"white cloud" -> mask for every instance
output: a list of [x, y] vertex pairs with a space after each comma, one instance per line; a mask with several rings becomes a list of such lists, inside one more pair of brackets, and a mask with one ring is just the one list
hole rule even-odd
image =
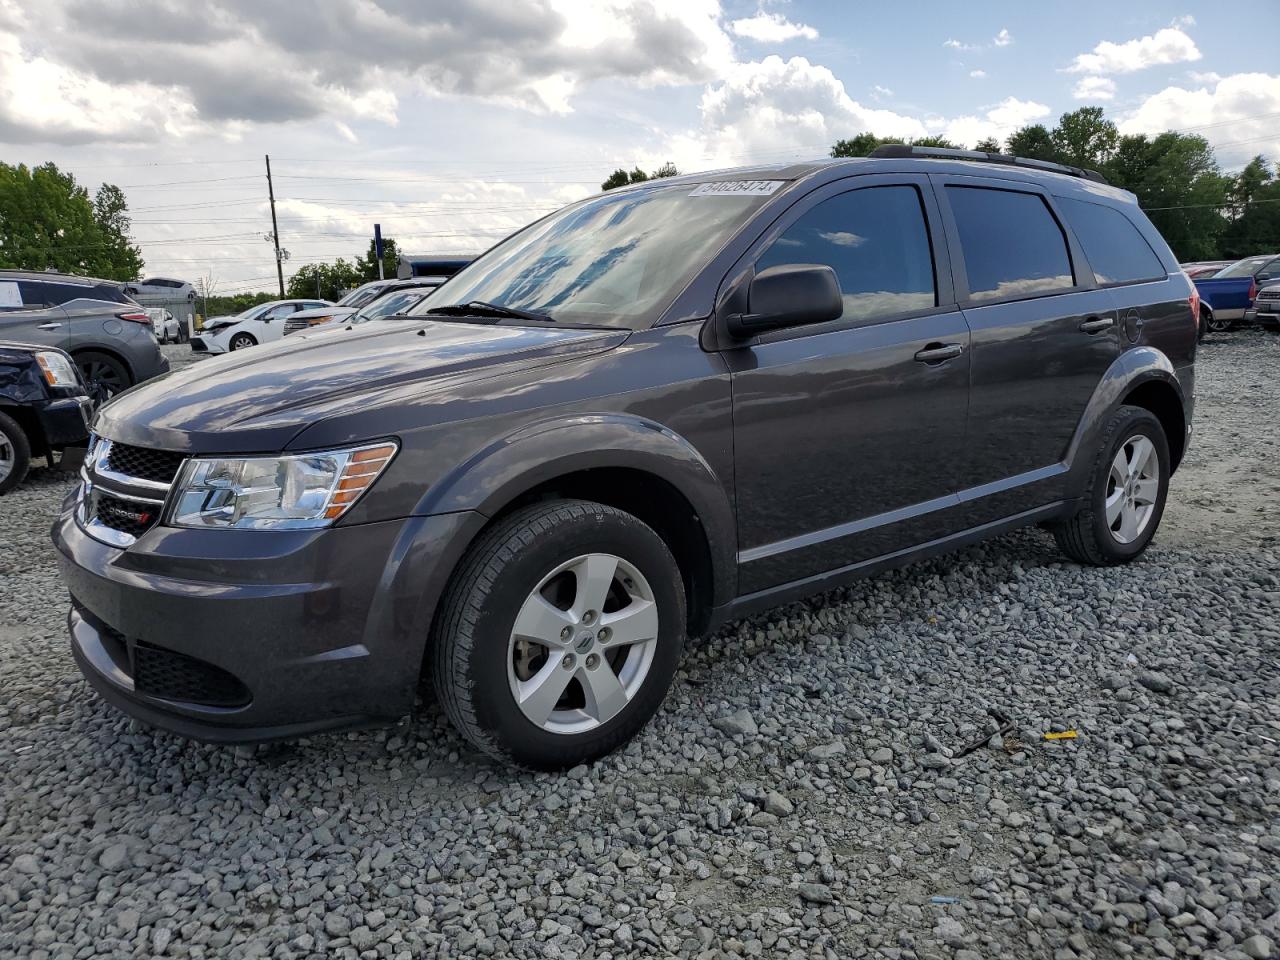
[[1135, 72], [1152, 66], [1197, 61], [1202, 55], [1191, 38], [1177, 26], [1160, 29], [1155, 34], [1120, 43], [1102, 41], [1089, 53], [1078, 54], [1065, 72], [1093, 74], [1110, 74]]
[[791, 22], [781, 14], [767, 12], [760, 10], [753, 17], [733, 20], [730, 25], [731, 31], [737, 36], [763, 43], [778, 43], [794, 39], [817, 40], [819, 35], [817, 30], [809, 25]]
[[1002, 47], [1007, 46], [1013, 43], [1013, 38], [1008, 29], [1002, 28], [999, 32], [993, 39], [993, 44], [998, 47]]
[[945, 48], [960, 50], [972, 49], [969, 46], [953, 38], [949, 38], [942, 43]]
[[1178, 27], [1188, 27], [1196, 25], [1196, 20], [1194, 16], [1188, 14], [1175, 17], [1171, 22], [1171, 26]]
[[970, 72], [969, 75], [971, 78], [978, 79], [984, 79], [987, 75], [985, 71], [980, 69], [975, 69]]
[[349, 143], [357, 143], [359, 139], [349, 125], [341, 121], [335, 120], [333, 125], [341, 137]]
[[1114, 99], [1116, 92], [1116, 86], [1115, 81], [1107, 77], [1099, 76], [1085, 76], [1080, 79], [1073, 88], [1072, 94], [1076, 99], [1083, 100], [1103, 101]]
[[1156, 134], [1172, 129], [1204, 136], [1214, 146], [1219, 161], [1228, 167], [1242, 164], [1255, 154], [1263, 153], [1273, 157], [1280, 156], [1280, 131], [1274, 119], [1280, 112], [1280, 75], [1257, 73], [1242, 73], [1222, 78], [1212, 89], [1207, 87], [1192, 90], [1171, 86], [1147, 98], [1134, 110], [1121, 118], [1118, 124], [1121, 134]]
[[711, 166], [742, 164], [755, 159], [783, 159], [788, 153], [823, 156], [836, 140], [870, 130], [881, 136], [920, 137], [929, 132], [921, 121], [887, 110], [866, 106], [850, 98], [842, 82], [825, 66], [814, 64], [802, 56], [785, 60], [775, 55], [758, 62], [734, 64], [722, 81], [707, 88], [700, 101], [701, 130], [671, 139], [665, 151], [683, 169], [706, 169]]
[[879, 84], [874, 84], [871, 90], [871, 94], [873, 98], [878, 100], [888, 98], [894, 96], [894, 90]]
[[1198, 84], [1215, 85], [1222, 79], [1221, 75], [1212, 71], [1203, 72], [1197, 71], [1189, 71], [1188, 76], [1191, 81]]
[[1019, 128], [1049, 116], [1051, 111], [1047, 105], [1033, 101], [1026, 101], [1010, 96], [989, 108], [981, 115], [968, 115], [940, 122], [936, 132], [954, 142], [971, 147], [980, 140], [990, 137], [1002, 141]]

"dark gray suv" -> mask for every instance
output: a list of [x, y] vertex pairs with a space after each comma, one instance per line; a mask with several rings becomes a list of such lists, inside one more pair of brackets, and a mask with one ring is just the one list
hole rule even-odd
[[207, 741], [254, 741], [397, 719], [410, 710], [424, 669], [453, 724], [481, 750], [532, 768], [558, 768], [602, 755], [630, 739], [662, 703], [687, 635], [704, 634], [728, 620], [884, 569], [1034, 523], [1050, 528], [1068, 557], [1087, 564], [1124, 564], [1148, 547], [1190, 435], [1198, 313], [1194, 289], [1133, 198], [1093, 173], [992, 155], [890, 148], [872, 157], [666, 179], [589, 198], [526, 227], [467, 267], [405, 317], [328, 333], [302, 333], [266, 348], [202, 363], [102, 408], [84, 474], [52, 531], [71, 598], [73, 655], [101, 697], [147, 722]]
[[72, 355], [92, 396], [110, 396], [169, 370], [169, 363], [161, 354], [150, 317], [115, 282], [49, 272], [0, 270], [0, 339], [56, 347]]

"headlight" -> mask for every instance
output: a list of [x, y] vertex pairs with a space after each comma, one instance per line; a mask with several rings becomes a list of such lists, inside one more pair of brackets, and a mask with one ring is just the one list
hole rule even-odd
[[300, 529], [328, 526], [345, 513], [373, 483], [398, 451], [395, 443], [385, 442], [357, 448], [270, 457], [227, 458], [193, 458], [186, 463], [178, 480], [168, 522], [176, 526], [206, 528]]
[[75, 368], [69, 359], [64, 354], [46, 351], [39, 351], [35, 355], [38, 364], [41, 369], [48, 384], [55, 387], [74, 387], [79, 383]]

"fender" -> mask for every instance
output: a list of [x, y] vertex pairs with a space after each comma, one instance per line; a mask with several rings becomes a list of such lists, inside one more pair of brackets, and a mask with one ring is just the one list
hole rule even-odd
[[701, 453], [687, 440], [658, 423], [640, 416], [613, 414], [582, 414], [528, 424], [482, 449], [431, 485], [413, 513], [432, 514], [473, 511], [490, 518], [519, 496], [541, 484], [578, 471], [596, 468], [628, 468], [648, 473], [667, 482], [686, 498], [700, 519], [711, 554], [714, 605], [731, 601], [736, 585], [736, 524], [727, 489]]
[[1064, 458], [1068, 468], [1066, 491], [1069, 497], [1077, 498], [1083, 495], [1092, 461], [1090, 456], [1097, 433], [1108, 416], [1136, 386], [1153, 381], [1166, 383], [1175, 391], [1185, 410], [1186, 397], [1173, 365], [1166, 354], [1152, 346], [1139, 346], [1126, 351], [1116, 358], [1101, 378], [1077, 426]]

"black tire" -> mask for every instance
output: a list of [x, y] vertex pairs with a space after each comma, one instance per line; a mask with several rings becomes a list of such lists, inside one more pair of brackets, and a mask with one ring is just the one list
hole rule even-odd
[[245, 349], [257, 345], [257, 341], [251, 334], [241, 332], [234, 335], [231, 339], [228, 346], [228, 351], [235, 351], [241, 349]]
[[[481, 535], [461, 562], [443, 600], [432, 637], [431, 672], [436, 694], [451, 723], [477, 748], [498, 759], [532, 769], [557, 770], [599, 758], [630, 740], [660, 707], [677, 668], [685, 637], [685, 595], [679, 568], [665, 543], [653, 530], [629, 513], [589, 501], [557, 500], [520, 509]], [[522, 604], [548, 572], [570, 559], [594, 552], [610, 553], [633, 565], [648, 582], [658, 607], [658, 636], [651, 666], [629, 702], [613, 718], [582, 734], [545, 731], [524, 715], [511, 689], [508, 673], [512, 628]]]
[[84, 351], [75, 355], [74, 359], [91, 396], [104, 400], [133, 386], [134, 381], [127, 368], [121, 361], [111, 355], [95, 351]]
[[30, 447], [28, 439], [22, 427], [7, 414], [0, 412], [0, 458], [9, 462], [9, 471], [0, 481], [0, 495], [5, 494], [23, 481], [28, 473], [30, 465]]
[[[1144, 552], [1158, 528], [1166, 503], [1170, 471], [1170, 458], [1167, 438], [1159, 420], [1146, 409], [1128, 405], [1117, 408], [1102, 428], [1082, 506], [1075, 516], [1053, 528], [1055, 539], [1060, 549], [1070, 558], [1080, 563], [1097, 566], [1111, 566], [1130, 562]], [[1106, 520], [1105, 505], [1112, 462], [1121, 448], [1138, 435], [1148, 438], [1155, 447], [1159, 468], [1154, 509], [1140, 534], [1129, 543], [1119, 542]]]
[[1198, 341], [1203, 343], [1209, 331], [1209, 321], [1210, 315], [1208, 311], [1202, 307], [1200, 313], [1198, 327]]

